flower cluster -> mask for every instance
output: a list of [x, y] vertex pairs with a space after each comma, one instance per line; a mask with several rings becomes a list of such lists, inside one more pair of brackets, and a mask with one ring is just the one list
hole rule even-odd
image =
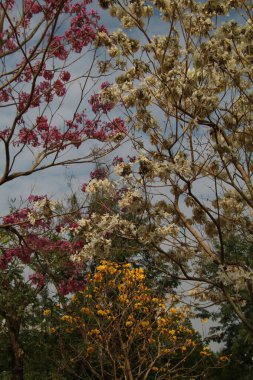
[[240, 266], [234, 265], [220, 265], [218, 271], [218, 276], [220, 281], [226, 286], [232, 287], [235, 291], [235, 293], [236, 293], [241, 290], [247, 290], [249, 286], [252, 286], [253, 282], [253, 270], [250, 268], [244, 268]]
[[53, 331], [59, 335], [59, 340], [63, 331], [73, 334], [80, 333], [84, 350], [84, 359], [94, 366], [93, 356], [99, 350], [102, 362], [106, 361], [108, 365], [107, 370], [114, 369], [119, 375], [126, 370], [126, 363], [134, 378], [139, 370], [144, 373], [154, 372], [167, 376], [172, 373], [183, 374], [187, 370], [188, 375], [196, 370], [187, 365], [182, 365], [183, 361], [187, 361], [194, 354], [198, 356], [197, 366], [201, 366], [203, 358], [207, 356], [208, 347], [204, 347], [189, 322], [187, 308], [173, 305], [173, 295], [166, 302], [155, 294], [146, 284], [146, 276], [144, 270], [139, 267], [134, 267], [129, 263], [123, 264], [102, 260], [96, 269], [95, 273], [90, 276], [87, 286], [83, 291], [76, 293], [68, 307], [69, 313], [62, 309], [61, 323], [55, 318], [51, 319]]

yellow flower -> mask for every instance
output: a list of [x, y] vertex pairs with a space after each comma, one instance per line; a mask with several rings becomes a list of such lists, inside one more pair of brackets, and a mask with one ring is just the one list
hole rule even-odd
[[123, 291], [127, 288], [126, 287], [124, 284], [119, 284], [118, 286], [118, 290], [122, 292]]
[[129, 301], [127, 295], [128, 294], [123, 294], [119, 296], [119, 301], [123, 303], [128, 303]]
[[166, 326], [168, 321], [166, 320], [168, 319], [163, 318], [159, 318], [157, 321], [157, 323], [158, 327], [162, 327]]
[[99, 282], [103, 279], [103, 275], [99, 272], [98, 272], [94, 274], [93, 279], [98, 282]]
[[87, 349], [87, 353], [89, 354], [94, 352], [94, 348], [92, 346], [88, 346]]
[[98, 329], [93, 329], [91, 330], [90, 330], [88, 334], [91, 335], [100, 335], [100, 330]]
[[50, 316], [51, 314], [51, 310], [50, 309], [47, 309], [43, 310], [43, 315], [46, 316]]
[[117, 269], [110, 267], [108, 270], [109, 274], [113, 275], [114, 274], [117, 272]]
[[51, 326], [48, 330], [48, 332], [53, 334], [54, 333], [56, 332], [56, 329], [52, 327]]
[[100, 265], [97, 267], [97, 271], [100, 271], [101, 272], [106, 270], [106, 265]]
[[229, 361], [230, 360], [229, 356], [220, 356], [219, 359], [221, 361], [226, 362], [224, 361]]
[[62, 321], [69, 322], [69, 323], [73, 322], [73, 317], [68, 315], [63, 315], [61, 319]]
[[191, 340], [193, 339], [186, 339], [186, 345], [190, 346], [194, 346], [193, 347], [197, 344]]
[[141, 321], [140, 325], [145, 328], [146, 327], [148, 327], [150, 323], [148, 322], [150, 321]]
[[136, 279], [141, 281], [141, 280], [145, 279], [145, 276], [143, 268], [138, 268], [134, 270], [134, 274]]
[[109, 310], [105, 310], [99, 309], [97, 312], [98, 315], [103, 316], [109, 316], [107, 315], [111, 312]]
[[87, 307], [82, 307], [80, 311], [82, 312], [80, 313], [86, 314], [90, 314], [91, 312], [89, 308]]
[[133, 323], [132, 321], [128, 321], [125, 323], [126, 327], [130, 327], [134, 324]]
[[210, 356], [211, 354], [210, 350], [208, 346], [204, 346], [202, 351], [200, 353], [201, 356]]

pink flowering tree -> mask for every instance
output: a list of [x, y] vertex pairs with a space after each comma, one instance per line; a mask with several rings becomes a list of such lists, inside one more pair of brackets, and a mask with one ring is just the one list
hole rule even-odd
[[[104, 101], [95, 91], [96, 86], [100, 86], [103, 90], [111, 85], [101, 77], [96, 67], [98, 51], [97, 47], [97, 37], [100, 32], [107, 34], [106, 28], [101, 24], [99, 14], [91, 7], [92, 0], [23, 0], [5, 0], [0, 2], [0, 60], [1, 64], [0, 85], [0, 105], [1, 109], [0, 136], [1, 161], [0, 168], [0, 186], [19, 177], [31, 175], [36, 172], [63, 165], [90, 163], [107, 154], [120, 144], [126, 133], [125, 126], [122, 119], [110, 117], [109, 113], [114, 107], [114, 101]], [[75, 220], [79, 214], [80, 210], [65, 211], [45, 195], [30, 195], [21, 209], [15, 209], [8, 215], [1, 217], [0, 229], [0, 312], [1, 340], [8, 342], [13, 379], [23, 379], [26, 349], [22, 335], [26, 329], [36, 328], [41, 322], [43, 307], [57, 301], [64, 305], [66, 295], [85, 287], [85, 265], [72, 262], [71, 255], [82, 250], [86, 240], [73, 235], [71, 231], [76, 227]]]
[[[0, 103], [4, 117], [1, 121], [0, 137], [1, 148], [4, 152], [4, 158], [1, 165], [0, 185], [15, 178], [33, 173], [54, 166], [91, 161], [112, 149], [112, 141], [118, 133], [122, 132], [122, 122], [118, 119], [107, 121], [101, 119], [101, 114], [107, 114], [112, 108], [114, 104], [103, 104], [97, 95], [91, 96], [90, 103], [96, 117], [88, 118], [85, 101], [87, 97], [87, 93], [96, 82], [98, 77], [92, 70], [96, 61], [96, 50], [94, 42], [99, 31], [108, 32], [99, 22], [99, 17], [96, 11], [88, 9], [89, 0], [75, 2], [71, 0], [55, 1], [51, 0], [45, 1], [27, 0], [23, 2], [6, 0], [0, 3], [0, 57], [2, 69], [0, 80]], [[106, 143], [98, 149], [95, 158], [90, 149], [81, 149], [82, 144], [89, 143], [91, 139]], [[79, 149], [80, 154], [69, 154], [70, 149]], [[71, 113], [64, 112], [69, 104], [71, 104]], [[101, 87], [108, 86], [106, 81]]]

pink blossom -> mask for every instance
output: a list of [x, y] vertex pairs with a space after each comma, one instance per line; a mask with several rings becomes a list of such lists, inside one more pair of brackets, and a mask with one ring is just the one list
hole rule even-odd
[[50, 50], [51, 54], [61, 60], [66, 60], [69, 54], [65, 48], [63, 42], [63, 37], [57, 36], [55, 36], [52, 41], [50, 45]]
[[0, 131], [0, 138], [5, 139], [7, 138], [9, 134], [10, 128], [7, 128], [2, 131]]
[[60, 78], [65, 82], [69, 81], [71, 76], [71, 75], [68, 71], [64, 71], [60, 74]]
[[107, 173], [105, 169], [103, 168], [97, 168], [96, 170], [90, 173], [91, 180], [92, 179], [104, 179], [107, 175]]
[[19, 133], [19, 139], [18, 144], [26, 144], [36, 147], [40, 145], [39, 142], [38, 136], [34, 130], [29, 130], [29, 129], [24, 127], [24, 128], [21, 129]]
[[45, 282], [44, 277], [45, 276], [41, 273], [35, 272], [37, 273], [35, 273], [31, 275], [29, 275], [29, 279], [33, 285], [34, 284], [37, 288], [41, 288], [43, 287]]
[[36, 1], [34, 1], [31, 7], [31, 11], [33, 14], [37, 14], [41, 12], [42, 12], [42, 6]]
[[60, 80], [56, 80], [53, 85], [53, 86], [55, 90], [56, 95], [60, 97], [64, 96], [66, 92], [66, 88], [64, 87], [64, 83]]
[[1, 91], [0, 92], [0, 102], [8, 102], [10, 98], [10, 96], [8, 92], [9, 91], [3, 90]]
[[10, 214], [3, 217], [3, 223], [9, 225], [13, 224], [17, 224], [19, 223], [27, 220], [28, 213], [31, 211], [29, 208], [24, 208], [20, 210], [18, 210]]
[[43, 116], [39, 116], [38, 118], [37, 116], [36, 122], [37, 126], [37, 130], [41, 132], [42, 131], [48, 131], [49, 129], [48, 121], [47, 117]]
[[124, 162], [124, 159], [121, 157], [118, 156], [114, 157], [114, 158], [112, 162], [113, 166], [115, 166], [119, 164]]
[[43, 76], [46, 80], [50, 80], [53, 79], [54, 75], [54, 71], [52, 70], [44, 70], [43, 72]]
[[43, 199], [46, 198], [46, 195], [41, 196], [37, 195], [31, 195], [28, 197], [28, 201], [32, 203], [33, 202], [35, 202]]
[[11, 10], [14, 4], [14, 1], [16, 0], [7, 0], [6, 2], [6, 6], [8, 10]]

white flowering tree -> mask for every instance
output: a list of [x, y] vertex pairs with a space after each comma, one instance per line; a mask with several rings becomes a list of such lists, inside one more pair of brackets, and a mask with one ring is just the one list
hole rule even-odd
[[[90, 241], [77, 259], [81, 259], [95, 253], [94, 247], [100, 245], [92, 238], [100, 239], [105, 251], [110, 249], [110, 238], [108, 231], [116, 230], [127, 238], [135, 239], [141, 244], [149, 245], [156, 249], [157, 254], [172, 263], [170, 275], [180, 279], [193, 281], [196, 286], [191, 293], [197, 298], [217, 303], [228, 302], [234, 311], [253, 334], [253, 325], [244, 312], [244, 307], [253, 302], [253, 271], [250, 261], [242, 255], [230, 255], [225, 248], [227, 238], [237, 235], [251, 243], [253, 236], [253, 189], [252, 132], [253, 28], [252, 4], [248, 1], [226, 0], [222, 1], [157, 0], [113, 1], [100, 1], [101, 6], [109, 9], [111, 15], [121, 21], [122, 29], [108, 35], [103, 32], [98, 33], [98, 44], [108, 48], [108, 60], [105, 66], [112, 66], [122, 70], [114, 85], [104, 89], [102, 93], [103, 98], [124, 105], [125, 118], [130, 128], [129, 136], [132, 140], [135, 159], [128, 160], [118, 159], [115, 166], [116, 182], [105, 180], [92, 179], [84, 190], [90, 194], [102, 189], [110, 196], [118, 194], [119, 215], [112, 216], [110, 209], [98, 224], [95, 213], [90, 220], [81, 221], [81, 227], [90, 232]], [[139, 216], [138, 223], [128, 222], [125, 217], [126, 211]], [[173, 266], [180, 270], [179, 274], [174, 272]]]

